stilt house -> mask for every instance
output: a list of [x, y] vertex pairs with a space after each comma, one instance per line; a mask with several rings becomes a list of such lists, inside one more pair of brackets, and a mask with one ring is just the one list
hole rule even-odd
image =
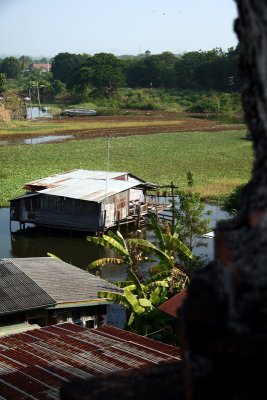
[[28, 192], [24, 195], [10, 200], [10, 221], [17, 221], [21, 224], [31, 223], [40, 226], [90, 232], [96, 234], [121, 223], [128, 223], [147, 213], [147, 207], [145, 195], [147, 190], [155, 187], [127, 172], [110, 172], [83, 170], [76, 170], [54, 175], [26, 183], [24, 187]]

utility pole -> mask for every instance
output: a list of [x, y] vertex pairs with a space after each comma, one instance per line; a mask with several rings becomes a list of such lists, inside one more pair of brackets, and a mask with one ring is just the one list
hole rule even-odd
[[40, 97], [39, 88], [39, 84], [40, 83], [36, 82], [37, 93], [37, 97], [39, 106], [39, 112], [41, 108]]
[[230, 92], [232, 96], [233, 93], [233, 85], [235, 84], [234, 81], [234, 76], [229, 76], [228, 79], [228, 83], [230, 87]]
[[233, 108], [233, 90], [234, 80], [234, 76], [229, 76], [228, 79], [228, 83], [230, 87], [231, 101], [231, 108]]
[[31, 91], [29, 88], [29, 92], [30, 106], [30, 110], [31, 120], [32, 118], [32, 102], [31, 95]]

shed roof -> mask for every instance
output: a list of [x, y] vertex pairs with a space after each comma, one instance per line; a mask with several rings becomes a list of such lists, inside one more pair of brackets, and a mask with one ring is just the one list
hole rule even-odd
[[95, 329], [90, 329], [67, 323], [0, 338], [0, 391], [3, 398], [9, 399], [13, 398], [58, 399], [60, 387], [66, 382], [78, 379], [83, 380], [96, 376], [135, 369], [143, 369], [150, 366], [180, 361], [180, 349], [169, 345], [109, 326], [102, 326]]
[[135, 182], [131, 182], [119, 180], [113, 180], [111, 179], [107, 181], [102, 180], [88, 179], [84, 180], [76, 179], [69, 179], [62, 182], [58, 183], [58, 185], [47, 189], [37, 190], [38, 193], [46, 194], [49, 195], [58, 196], [89, 201], [96, 202], [100, 202], [104, 199], [137, 186], [138, 184]]
[[71, 307], [71, 303], [79, 302], [80, 306], [84, 302], [102, 302], [98, 297], [98, 291], [106, 291], [110, 290], [114, 291], [121, 292], [121, 289], [105, 280], [101, 279], [90, 273], [60, 260], [49, 257], [34, 257], [32, 258], [22, 258], [6, 259], [2, 262], [11, 264], [19, 271], [30, 280], [44, 292], [53, 299], [53, 304], [59, 304], [68, 303]]
[[50, 195], [77, 199], [96, 202], [100, 202], [104, 199], [113, 195], [130, 189], [139, 185], [143, 185], [144, 181], [126, 172], [109, 172], [101, 171], [79, 170], [75, 170], [66, 173], [58, 174], [26, 183], [24, 187], [28, 189], [34, 190], [39, 193]]
[[29, 276], [14, 263], [12, 258], [5, 260], [0, 260], [0, 315], [21, 311], [43, 307], [45, 307], [56, 304], [56, 301], [41, 287]]
[[64, 173], [56, 174], [43, 178], [32, 181], [25, 184], [25, 186], [40, 186], [49, 187], [60, 184], [63, 181], [70, 179], [78, 179], [82, 180], [87, 179], [106, 180], [113, 179], [117, 179], [119, 178], [127, 180], [129, 176], [133, 177], [141, 182], [145, 182], [144, 181], [127, 172], [117, 172], [107, 171], [89, 170], [78, 169], [70, 171]]

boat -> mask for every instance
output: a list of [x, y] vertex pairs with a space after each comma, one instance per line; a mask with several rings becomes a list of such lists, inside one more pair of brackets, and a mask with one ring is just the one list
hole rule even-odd
[[97, 112], [96, 111], [92, 109], [80, 108], [77, 108], [73, 109], [65, 109], [62, 114], [66, 116], [92, 116], [97, 114]]

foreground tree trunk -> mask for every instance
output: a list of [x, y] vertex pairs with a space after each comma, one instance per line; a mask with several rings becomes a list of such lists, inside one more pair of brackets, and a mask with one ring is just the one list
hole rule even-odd
[[184, 365], [187, 400], [204, 399], [255, 399], [262, 398], [261, 393], [266, 391], [264, 378], [267, 361], [267, 186], [267, 0], [236, 0], [239, 16], [234, 26], [240, 42], [240, 68], [243, 85], [242, 95], [246, 121], [252, 134], [255, 158], [251, 180], [248, 185], [246, 197], [238, 216], [231, 221], [219, 223], [215, 232], [216, 261], [210, 265], [192, 281], [182, 312], [183, 335], [185, 344]]

